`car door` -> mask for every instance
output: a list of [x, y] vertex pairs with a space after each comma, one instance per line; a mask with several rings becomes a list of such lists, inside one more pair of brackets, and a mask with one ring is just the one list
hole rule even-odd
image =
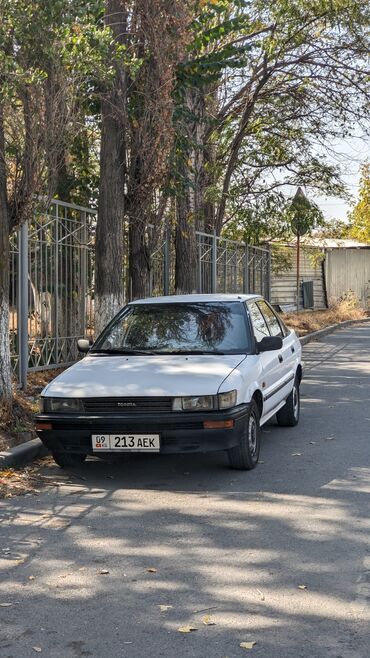
[[282, 400], [285, 400], [291, 391], [295, 374], [296, 354], [295, 356], [294, 336], [284, 326], [270, 305], [263, 299], [257, 301], [257, 305], [265, 319], [271, 335], [281, 337], [283, 341], [283, 347], [278, 353], [278, 358], [280, 363], [278, 383], [280, 387], [277, 393], [277, 403]]
[[[263, 416], [271, 412], [274, 408], [278, 406], [281, 400], [281, 390], [280, 385], [283, 379], [281, 357], [281, 350], [263, 352], [258, 354], [258, 359], [260, 366], [260, 375], [258, 383], [263, 395]], [[253, 329], [254, 337], [257, 343], [267, 336], [272, 335], [264, 316], [258, 305], [258, 300], [246, 303]]]

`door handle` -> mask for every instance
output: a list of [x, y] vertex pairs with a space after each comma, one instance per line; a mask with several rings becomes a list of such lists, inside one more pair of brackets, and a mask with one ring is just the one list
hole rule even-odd
[[293, 354], [295, 351], [295, 350], [294, 346], [291, 346], [291, 350]]
[[280, 363], [284, 362], [283, 361], [283, 357], [280, 353], [278, 356], [278, 358]]

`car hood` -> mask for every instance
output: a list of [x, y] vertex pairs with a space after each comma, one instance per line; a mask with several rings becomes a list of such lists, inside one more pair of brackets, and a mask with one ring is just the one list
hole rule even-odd
[[180, 396], [210, 394], [216, 394], [222, 383], [246, 357], [240, 355], [197, 355], [97, 356], [89, 355], [68, 369], [47, 385], [41, 394], [48, 397], [70, 397], [75, 398], [98, 397], [155, 396]]

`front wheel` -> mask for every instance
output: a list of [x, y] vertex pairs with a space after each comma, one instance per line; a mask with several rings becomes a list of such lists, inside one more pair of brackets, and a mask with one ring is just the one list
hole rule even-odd
[[233, 469], [244, 470], [251, 470], [257, 465], [260, 449], [260, 435], [259, 414], [256, 402], [252, 399], [246, 421], [246, 425], [241, 438], [239, 445], [228, 450], [228, 453], [230, 465]]
[[77, 466], [81, 464], [85, 461], [87, 455], [82, 453], [72, 453], [58, 452], [56, 451], [52, 453], [53, 458], [57, 465], [62, 468], [67, 467], [73, 467]]
[[288, 427], [292, 427], [297, 425], [299, 421], [300, 411], [300, 396], [299, 383], [296, 377], [294, 383], [293, 388], [291, 392], [286, 401], [285, 405], [278, 411], [276, 415], [277, 421], [279, 426]]

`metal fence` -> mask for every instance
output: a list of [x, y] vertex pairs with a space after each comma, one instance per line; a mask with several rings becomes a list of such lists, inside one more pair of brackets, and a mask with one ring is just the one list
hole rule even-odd
[[77, 339], [92, 333], [93, 305], [92, 301], [93, 279], [93, 242], [95, 210], [57, 201], [53, 201], [46, 212], [37, 212], [28, 224], [23, 224], [11, 239], [10, 338], [13, 367], [17, 371], [21, 384], [25, 383], [28, 370], [42, 370], [60, 365], [69, 365], [77, 360]]
[[[22, 386], [26, 384], [27, 372], [72, 364], [78, 358], [77, 345], [78, 338], [93, 335], [94, 263], [94, 241], [96, 217], [96, 210], [54, 200], [46, 211], [37, 213], [28, 224], [23, 224], [11, 238], [10, 269], [10, 339], [13, 368]], [[197, 258], [194, 264], [197, 274], [197, 288], [200, 293], [219, 292], [223, 293], [256, 292], [270, 298], [270, 251], [266, 248], [256, 247], [205, 233], [197, 232]], [[150, 238], [149, 231], [150, 261], [150, 274], [147, 294], [151, 296], [173, 294], [175, 290], [174, 269], [174, 244], [169, 232], [155, 240]], [[124, 275], [128, 276], [127, 267], [123, 267]]]

